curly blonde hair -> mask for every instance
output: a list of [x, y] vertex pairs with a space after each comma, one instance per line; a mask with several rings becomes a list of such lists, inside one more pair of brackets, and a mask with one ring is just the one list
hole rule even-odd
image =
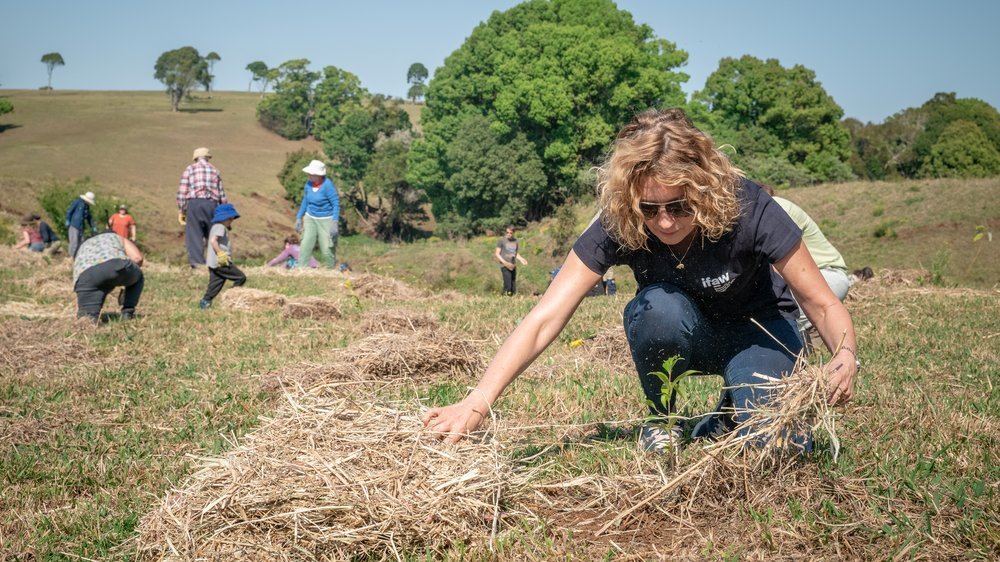
[[649, 178], [667, 187], [681, 187], [694, 214], [694, 224], [708, 239], [717, 240], [732, 228], [741, 212], [737, 192], [744, 173], [732, 164], [726, 156], [717, 149], [709, 136], [695, 127], [682, 110], [674, 108], [665, 110], [648, 110], [639, 114], [621, 130], [604, 165], [598, 169], [602, 222], [612, 237], [628, 250], [648, 249], [645, 225], [639, 205], [642, 195], [642, 187]]

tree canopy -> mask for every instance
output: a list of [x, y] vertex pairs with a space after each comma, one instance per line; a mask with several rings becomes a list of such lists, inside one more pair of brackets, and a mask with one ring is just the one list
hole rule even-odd
[[414, 103], [424, 96], [426, 92], [426, 86], [425, 82], [429, 75], [427, 68], [422, 63], [416, 62], [409, 67], [407, 74], [407, 83], [411, 85], [408, 90], [407, 97]]
[[212, 51], [205, 56], [205, 60], [208, 65], [208, 72], [206, 75], [207, 80], [204, 85], [207, 91], [211, 94], [212, 85], [214, 81], [214, 64], [222, 59], [216, 52]]
[[265, 63], [261, 61], [253, 61], [246, 66], [245, 69], [251, 72], [251, 78], [248, 84], [248, 93], [250, 90], [253, 82], [258, 82], [260, 85], [262, 95], [263, 94], [269, 79], [269, 69]]
[[0, 115], [12, 112], [14, 108], [13, 104], [8, 100], [0, 99]]
[[60, 53], [56, 52], [53, 52], [42, 55], [41, 62], [46, 65], [48, 76], [48, 83], [47, 88], [51, 90], [51, 80], [53, 69], [57, 66], [64, 66], [65, 64], [64, 60]]
[[172, 111], [178, 111], [181, 99], [196, 85], [205, 83], [208, 67], [207, 62], [203, 59], [195, 48], [188, 46], [165, 52], [156, 60], [154, 77], [166, 86], [166, 90], [170, 97]]
[[[526, 206], [519, 219], [538, 219], [575, 192], [579, 170], [588, 168], [600, 158], [617, 130], [638, 111], [651, 107], [680, 106], [686, 99], [679, 86], [688, 76], [675, 70], [686, 62], [687, 54], [668, 41], [655, 38], [650, 27], [636, 24], [628, 12], [618, 10], [611, 0], [531, 0], [503, 12], [494, 12], [488, 21], [476, 27], [463, 45], [448, 57], [429, 84], [422, 120], [425, 137], [413, 144], [408, 177], [410, 183], [432, 195], [435, 214], [450, 213], [475, 222], [497, 217], [495, 204], [474, 204], [466, 186], [488, 184], [488, 168], [470, 165], [471, 152], [448, 148], [465, 132], [468, 117], [476, 115], [492, 137], [481, 136], [498, 151], [511, 150], [530, 167], [540, 162], [545, 196], [521, 199]], [[534, 188], [534, 175], [527, 181]]]
[[309, 134], [313, 115], [313, 85], [319, 77], [319, 74], [308, 69], [309, 59], [294, 59], [285, 62], [273, 71], [268, 71], [268, 76], [275, 76], [275, 94], [260, 101], [257, 108], [257, 116], [260, 123], [265, 127], [288, 139], [303, 139]]
[[708, 77], [705, 88], [693, 95], [693, 104], [704, 104], [710, 113], [708, 126], [718, 144], [728, 143], [735, 147], [734, 161], [750, 175], [764, 181], [779, 183], [797, 183], [844, 180], [853, 177], [848, 161], [850, 154], [850, 134], [841, 122], [843, 111], [816, 79], [814, 72], [800, 65], [785, 69], [776, 59], [762, 60], [746, 55], [738, 59], [725, 58], [720, 61], [719, 68]]

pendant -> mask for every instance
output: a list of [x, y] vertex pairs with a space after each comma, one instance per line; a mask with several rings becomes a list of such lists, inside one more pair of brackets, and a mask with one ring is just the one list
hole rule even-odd
[[679, 263], [676, 265], [676, 269], [681, 270], [683, 270], [685, 267], [683, 263]]

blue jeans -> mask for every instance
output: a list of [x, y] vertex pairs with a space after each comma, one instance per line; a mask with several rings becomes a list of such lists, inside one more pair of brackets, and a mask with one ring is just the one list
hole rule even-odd
[[674, 396], [665, 406], [662, 401], [661, 380], [649, 373], [663, 371], [663, 361], [675, 355], [681, 356], [671, 374], [675, 376], [689, 369], [697, 370], [702, 374], [721, 374], [724, 380], [723, 398], [736, 409], [735, 421], [739, 423], [748, 419], [747, 409], [767, 402], [767, 391], [746, 385], [758, 385], [766, 381], [752, 375], [756, 373], [779, 378], [791, 372], [802, 343], [794, 320], [781, 317], [759, 321], [781, 344], [749, 320], [711, 321], [704, 316], [694, 301], [684, 292], [670, 284], [661, 283], [645, 287], [626, 307], [624, 313], [624, 327], [645, 396], [649, 401], [651, 415], [658, 417], [670, 416], [674, 407]]

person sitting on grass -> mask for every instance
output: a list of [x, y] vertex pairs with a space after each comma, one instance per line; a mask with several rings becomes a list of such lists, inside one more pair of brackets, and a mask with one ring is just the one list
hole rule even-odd
[[99, 321], [102, 308], [107, 295], [117, 287], [125, 287], [120, 301], [121, 305], [120, 320], [129, 320], [133, 318], [144, 287], [144, 276], [141, 268], [144, 260], [142, 254], [133, 242], [109, 230], [81, 242], [73, 266], [74, 290], [77, 294], [78, 316], [89, 319], [95, 324]]
[[20, 224], [21, 230], [20, 235], [20, 239], [14, 247], [16, 249], [26, 249], [33, 252], [43, 252], [45, 249], [45, 244], [41, 235], [35, 215], [27, 215], [22, 219]]
[[201, 309], [206, 309], [210, 307], [214, 298], [220, 293], [226, 280], [232, 281], [235, 288], [244, 285], [247, 279], [244, 273], [232, 263], [232, 251], [229, 233], [233, 223], [240, 215], [232, 204], [226, 203], [217, 206], [214, 211], [212, 219], [212, 226], [209, 232], [208, 245], [206, 252], [206, 262], [209, 273], [209, 282], [205, 293], [199, 304]]
[[[273, 267], [283, 263], [287, 269], [293, 268], [297, 266], [300, 253], [299, 237], [294, 233], [285, 238], [283, 251], [273, 259], [268, 262], [268, 266]], [[311, 256], [308, 264], [310, 268], [317, 268], [320, 264]]]
[[[797, 301], [834, 355], [825, 367], [829, 380], [828, 402], [836, 405], [852, 399], [857, 371], [855, 331], [848, 311], [828, 287], [802, 241], [801, 231], [781, 208], [758, 185], [747, 178], [680, 109], [641, 112], [620, 131], [606, 164], [599, 170], [601, 216], [579, 237], [545, 294], [502, 345], [473, 391], [460, 402], [426, 411], [422, 423], [449, 442], [456, 442], [477, 428], [505, 388], [558, 336], [580, 304], [609, 267], [621, 264], [632, 268], [638, 292], [624, 309], [624, 331], [650, 412], [638, 438], [644, 449], [659, 453], [677, 445], [681, 432], [669, 417], [675, 413], [674, 393], [662, 393], [663, 380], [656, 376], [668, 359], [679, 358], [669, 375], [675, 376], [688, 370], [721, 374], [725, 381], [719, 408], [702, 418], [691, 433], [694, 438], [717, 438], [749, 418], [750, 410], [767, 402], [769, 396], [757, 374], [776, 379], [790, 374], [803, 344], [796, 329]], [[803, 436], [794, 443], [808, 449], [812, 438]]]

